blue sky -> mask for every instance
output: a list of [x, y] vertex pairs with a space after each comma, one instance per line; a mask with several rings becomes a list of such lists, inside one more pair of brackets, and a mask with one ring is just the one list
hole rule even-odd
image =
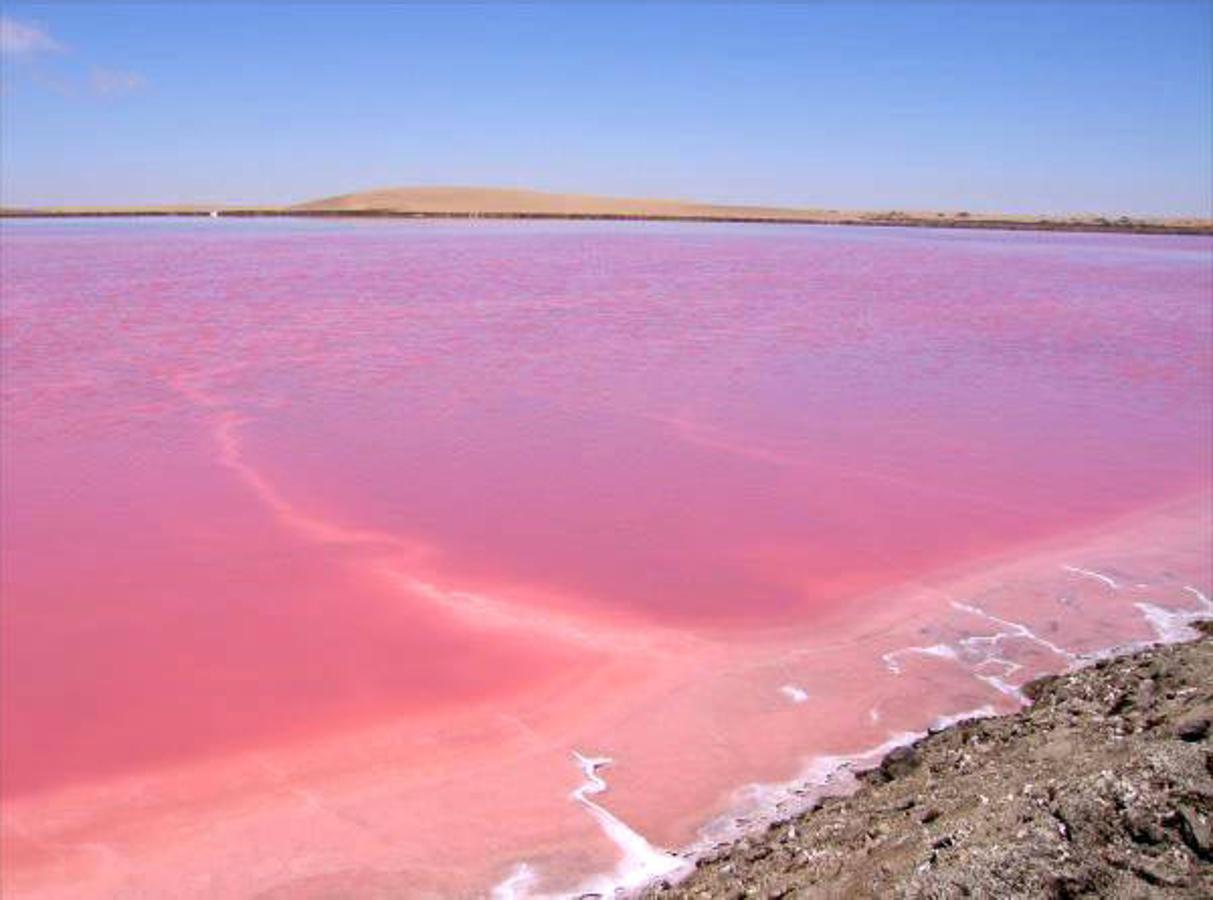
[[4, 84], [0, 117], [0, 194], [4, 203], [285, 202], [387, 185], [452, 184], [530, 187], [562, 191], [844, 208], [1213, 215], [1213, 1], [1001, 2], [752, 3], [472, 4], [269, 2], [256, 3], [5, 2], [0, 43]]

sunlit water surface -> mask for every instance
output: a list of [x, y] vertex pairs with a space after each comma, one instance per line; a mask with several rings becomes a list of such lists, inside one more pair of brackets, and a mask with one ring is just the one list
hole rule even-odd
[[1209, 608], [1213, 242], [1205, 238], [801, 227], [184, 220], [4, 223], [0, 232], [3, 299], [3, 891], [11, 898], [518, 896], [607, 888], [678, 869], [678, 855], [810, 800], [786, 785], [801, 777], [845, 788], [845, 758], [865, 759], [951, 716], [1015, 709], [1023, 682], [1122, 644], [1181, 636], [1186, 618]]

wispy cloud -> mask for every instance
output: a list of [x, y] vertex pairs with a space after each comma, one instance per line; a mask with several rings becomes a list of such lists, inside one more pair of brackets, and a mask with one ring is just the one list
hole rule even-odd
[[119, 96], [135, 92], [146, 86], [146, 79], [141, 75], [133, 71], [95, 67], [90, 70], [88, 82], [91, 90], [96, 94], [103, 96]]
[[31, 22], [24, 22], [5, 16], [0, 16], [0, 56], [7, 58], [28, 58], [44, 53], [51, 53], [64, 50], [63, 45], [55, 39], [39, 24]]
[[114, 98], [131, 94], [146, 88], [147, 82], [143, 75], [126, 69], [97, 66], [86, 67], [83, 60], [71, 61], [71, 55], [55, 58], [67, 53], [68, 48], [58, 40], [40, 23], [30, 20], [19, 20], [0, 14], [0, 60], [22, 64], [3, 68], [4, 88], [6, 94], [13, 86], [10, 82], [16, 79], [67, 98], [95, 97]]

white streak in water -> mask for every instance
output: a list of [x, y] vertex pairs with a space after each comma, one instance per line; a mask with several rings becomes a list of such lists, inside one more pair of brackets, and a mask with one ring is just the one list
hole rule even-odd
[[[973, 676], [1021, 705], [1025, 705], [1029, 702], [1018, 686], [1011, 683], [1005, 679], [1021, 669], [1022, 665], [1006, 658], [994, 655], [993, 650], [1001, 640], [1018, 638], [1037, 644], [1072, 663], [1076, 658], [1073, 653], [1039, 636], [1024, 624], [1004, 619], [975, 606], [953, 601], [953, 608], [1003, 626], [1009, 630], [985, 636], [972, 636], [961, 640], [960, 644], [967, 649], [983, 646], [987, 648], [983, 659], [974, 666]], [[977, 670], [986, 665], [1001, 665], [1005, 668], [1002, 676], [983, 673]]]
[[1195, 622], [1213, 616], [1213, 602], [1202, 592], [1192, 586], [1185, 586], [1185, 590], [1191, 593], [1197, 598], [1198, 608], [1194, 610], [1172, 610], [1148, 603], [1142, 602], [1134, 604], [1154, 630], [1159, 640], [1165, 643], [1172, 643], [1194, 638], [1196, 634], [1191, 625]]
[[621, 888], [625, 890], [640, 887], [655, 878], [671, 874], [687, 866], [686, 860], [656, 849], [644, 838], [603, 807], [589, 798], [607, 791], [607, 783], [598, 773], [599, 769], [612, 764], [610, 757], [590, 757], [574, 752], [574, 756], [586, 779], [585, 783], [572, 792], [571, 797], [586, 808], [596, 819], [606, 835], [621, 850], [623, 856], [614, 873], [608, 876], [599, 876], [582, 885], [578, 893], [595, 893], [609, 894]]
[[809, 693], [798, 685], [787, 684], [780, 687], [779, 691], [793, 703], [798, 704], [806, 702], [809, 698]]
[[491, 889], [490, 900], [521, 900], [521, 898], [531, 897], [530, 887], [537, 879], [534, 870], [524, 862], [514, 867], [509, 876]]
[[1019, 637], [1035, 643], [1066, 659], [1072, 660], [1074, 656], [1071, 652], [1039, 636], [1029, 628], [1021, 623], [1007, 620], [991, 614], [981, 608], [954, 601], [950, 604], [955, 608], [1005, 626], [1011, 629], [1011, 633], [1002, 633], [985, 637], [975, 637], [963, 639], [961, 643], [970, 642], [974, 643], [988, 641], [993, 644], [1004, 637]]
[[[881, 658], [890, 672], [899, 675], [902, 671], [898, 658], [904, 655], [915, 654], [953, 660], [965, 666], [972, 676], [1019, 704], [1026, 704], [1027, 700], [1019, 687], [1005, 680], [1023, 668], [1022, 664], [995, 654], [995, 650], [1000, 642], [1010, 639], [1022, 639], [1038, 645], [1072, 663], [1077, 659], [1073, 653], [1038, 635], [1024, 624], [999, 617], [975, 606], [953, 601], [953, 608], [1001, 626], [1003, 630], [987, 635], [974, 635], [960, 639], [954, 644], [939, 644], [923, 647], [907, 647], [884, 654]], [[1001, 667], [1001, 673], [996, 675], [982, 669], [991, 666]]]
[[1115, 579], [1107, 575], [1091, 570], [1067, 564], [1060, 567], [1064, 570], [1081, 575], [1096, 579], [1106, 584], [1113, 589], [1119, 589], [1119, 584]]
[[585, 777], [585, 782], [570, 793], [571, 799], [586, 808], [598, 823], [606, 836], [620, 850], [622, 857], [613, 872], [591, 877], [570, 891], [556, 895], [536, 894], [531, 889], [537, 878], [535, 871], [524, 863], [515, 867], [507, 878], [494, 887], [491, 895], [494, 900], [536, 900], [540, 898], [578, 896], [589, 894], [612, 896], [617, 892], [635, 890], [658, 878], [674, 875], [691, 867], [686, 859], [657, 849], [639, 834], [591, 798], [607, 791], [608, 785], [598, 772], [614, 761], [608, 757], [587, 756], [575, 751], [572, 755]]
[[178, 392], [211, 416], [212, 434], [218, 450], [217, 463], [232, 472], [283, 525], [313, 543], [363, 548], [372, 552], [358, 559], [358, 564], [387, 578], [392, 585], [461, 618], [469, 627], [515, 629], [541, 634], [555, 640], [617, 650], [640, 650], [651, 653], [659, 652], [653, 641], [636, 637], [630, 629], [604, 627], [602, 623], [587, 623], [574, 616], [476, 592], [440, 586], [411, 574], [412, 563], [433, 555], [431, 546], [382, 531], [347, 525], [302, 511], [247, 458], [240, 433], [250, 420], [229, 409], [220, 399], [180, 378], [171, 381]]
[[901, 668], [896, 659], [901, 656], [914, 654], [930, 656], [947, 659], [958, 659], [958, 654], [952, 646], [944, 644], [938, 644], [929, 646], [913, 646], [899, 649], [882, 655], [882, 659], [889, 671], [895, 674], [901, 674]]

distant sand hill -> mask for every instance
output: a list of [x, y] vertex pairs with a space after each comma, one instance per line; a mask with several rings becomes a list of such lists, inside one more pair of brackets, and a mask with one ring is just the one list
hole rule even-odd
[[386, 188], [336, 196], [288, 207], [293, 213], [327, 215], [389, 215], [455, 217], [622, 218], [807, 223], [1064, 230], [1187, 233], [1213, 233], [1212, 221], [1192, 218], [1110, 218], [1091, 215], [1043, 216], [923, 211], [846, 211], [823, 209], [711, 204], [681, 200], [642, 198], [620, 198], [530, 190], [475, 187], [437, 186]]
[[567, 217], [573, 216], [786, 219], [822, 218], [835, 213], [819, 210], [801, 210], [771, 207], [715, 205], [685, 201], [660, 199], [617, 198], [589, 195], [552, 193], [534, 190], [439, 186], [389, 188], [342, 195], [301, 204], [292, 208], [302, 211], [329, 212], [348, 212], [369, 211], [424, 214], [518, 216], [534, 215]]

